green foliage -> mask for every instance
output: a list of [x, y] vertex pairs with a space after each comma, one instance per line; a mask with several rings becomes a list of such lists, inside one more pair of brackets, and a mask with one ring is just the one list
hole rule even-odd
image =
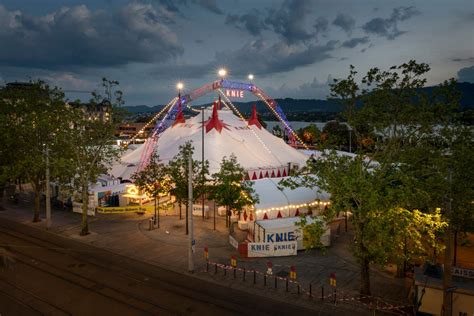
[[156, 198], [161, 195], [169, 193], [172, 187], [168, 174], [168, 170], [163, 164], [159, 162], [159, 155], [155, 153], [151, 157], [149, 163], [144, 169], [133, 174], [132, 177], [136, 186], [138, 187], [141, 192], [144, 192], [148, 195]]
[[[119, 92], [112, 93], [112, 87], [119, 84], [114, 81], [108, 81], [104, 77], [103, 86], [106, 93], [106, 98], [95, 92], [93, 93], [94, 99], [87, 106], [70, 107], [68, 115], [64, 118], [68, 120], [70, 127], [68, 130], [68, 144], [65, 151], [71, 158], [70, 170], [74, 177], [72, 184], [74, 190], [82, 192], [82, 202], [83, 214], [82, 229], [81, 234], [88, 234], [87, 210], [89, 201], [88, 194], [89, 183], [95, 183], [100, 174], [106, 173], [114, 161], [119, 157], [122, 150], [114, 144], [114, 140], [115, 124], [120, 120], [121, 112], [118, 108], [122, 103], [122, 94]], [[116, 99], [111, 99], [113, 95]]]
[[[216, 201], [218, 205], [226, 206], [227, 210], [227, 215], [230, 216], [229, 211], [234, 210], [241, 211], [243, 207], [257, 203], [258, 203], [258, 196], [255, 195], [252, 187], [253, 183], [249, 181], [242, 181], [245, 176], [245, 171], [238, 163], [235, 155], [231, 154], [230, 158], [224, 157], [221, 163], [219, 172], [212, 175], [213, 181], [213, 186], [210, 193], [210, 198]], [[234, 226], [230, 225], [229, 228], [231, 233]]]
[[245, 176], [245, 171], [238, 163], [235, 155], [231, 154], [230, 158], [224, 157], [221, 163], [219, 172], [212, 175], [213, 181], [214, 181], [211, 196], [219, 205], [227, 206], [230, 209], [234, 209], [240, 211], [245, 206], [254, 204], [258, 202], [258, 197], [254, 195], [253, 183], [249, 181], [241, 181]]
[[321, 132], [318, 127], [315, 124], [311, 124], [307, 126], [298, 130], [297, 133], [300, 138], [307, 144], [314, 145], [320, 143], [321, 137]]
[[348, 148], [349, 142], [349, 130], [346, 124], [341, 123], [337, 121], [329, 121], [324, 127], [321, 136], [321, 141], [323, 145], [327, 148], [341, 149], [342, 148]]
[[50, 169], [52, 178], [61, 179], [67, 168], [67, 159], [63, 154], [66, 132], [68, 128], [68, 122], [64, 119], [68, 114], [68, 110], [64, 100], [64, 93], [59, 89], [48, 85], [41, 81], [32, 81], [28, 83], [9, 86], [0, 90], [0, 130], [2, 134], [0, 162], [0, 183], [19, 177], [24, 177], [30, 182], [35, 194], [35, 209], [33, 221], [39, 221], [40, 201], [40, 195], [43, 188], [46, 168], [45, 155], [48, 150], [50, 158]]
[[321, 238], [325, 232], [325, 222], [317, 217], [312, 217], [313, 220], [312, 223], [308, 223], [308, 215], [301, 215], [299, 220], [296, 224], [298, 231], [302, 232], [303, 240], [303, 244], [306, 249], [325, 249], [325, 248], [321, 241]]
[[[187, 142], [179, 147], [179, 153], [168, 163], [168, 174], [173, 185], [170, 193], [175, 196], [178, 202], [187, 206], [188, 194], [188, 180], [189, 176], [188, 167], [188, 162], [194, 151], [194, 148], [191, 142]], [[208, 188], [206, 184], [209, 166], [209, 162], [206, 160], [202, 166], [202, 162], [196, 160], [192, 160], [193, 180], [192, 178], [193, 188], [193, 197], [196, 201], [201, 195], [206, 193]]]

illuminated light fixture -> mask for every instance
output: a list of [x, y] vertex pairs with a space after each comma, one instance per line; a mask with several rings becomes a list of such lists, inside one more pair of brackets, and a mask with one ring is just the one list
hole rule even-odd
[[253, 74], [249, 74], [248, 77], [248, 78], [251, 82], [254, 78], [254, 75]]
[[180, 91], [184, 88], [184, 84], [182, 82], [178, 82], [176, 86], [176, 88]]
[[227, 74], [227, 70], [223, 68], [222, 68], [218, 70], [218, 75], [222, 78], [226, 76]]

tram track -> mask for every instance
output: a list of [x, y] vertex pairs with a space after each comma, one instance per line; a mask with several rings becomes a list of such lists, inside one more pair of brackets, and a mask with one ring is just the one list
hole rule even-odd
[[[246, 293], [211, 283], [169, 270], [151, 265], [139, 260], [107, 251], [88, 244], [61, 237], [51, 233], [4, 219], [0, 219], [0, 247], [5, 246], [3, 240], [8, 239], [8, 248], [10, 252], [19, 253], [19, 263], [33, 269], [40, 264], [44, 270], [66, 278], [73, 282], [64, 281], [73, 286], [77, 282], [82, 282], [81, 291], [103, 296], [118, 305], [120, 300], [132, 305], [139, 314], [200, 314], [219, 315], [242, 314], [271, 314], [280, 315], [295, 311], [302, 315], [311, 313], [308, 309], [295, 305], [281, 302], [268, 298], [250, 296]], [[101, 272], [107, 276], [107, 280], [101, 280]], [[27, 260], [37, 260], [37, 264], [33, 264]]]
[[[64, 281], [115, 301], [118, 303], [124, 304], [147, 314], [161, 314], [165, 313], [174, 314], [181, 314], [187, 311], [181, 311], [177, 308], [168, 308], [155, 302], [151, 299], [143, 296], [138, 295], [132, 291], [126, 291], [109, 283], [102, 282], [51, 262], [26, 253], [21, 249], [29, 249], [18, 245], [15, 246], [3, 246], [15, 255], [15, 259], [23, 264], [53, 276]], [[148, 293], [156, 292], [156, 288], [150, 287], [150, 283], [142, 279], [151, 280], [143, 275], [143, 279], [118, 272], [110, 266], [107, 267], [71, 254], [78, 250], [57, 247], [57, 243], [53, 248], [48, 247], [40, 242], [36, 241], [32, 241], [29, 237], [21, 237], [16, 233], [7, 232], [3, 229], [0, 229], [0, 235], [9, 236], [14, 240], [22, 240], [35, 245], [36, 249], [43, 249], [55, 252], [59, 255], [68, 256], [78, 261], [74, 266], [87, 265], [89, 270], [91, 265], [99, 269], [103, 269], [114, 270], [114, 275], [118, 278], [123, 279], [127, 279], [124, 284], [135, 285], [139, 284], [147, 288]], [[196, 301], [196, 297], [187, 297]], [[174, 294], [183, 295], [175, 291]], [[207, 301], [201, 301], [204, 303], [209, 304]]]

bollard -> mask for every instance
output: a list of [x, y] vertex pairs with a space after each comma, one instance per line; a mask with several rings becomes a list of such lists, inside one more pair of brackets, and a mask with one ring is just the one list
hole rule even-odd
[[256, 284], [256, 270], [254, 270], [253, 273], [253, 284]]
[[236, 278], [236, 269], [234, 266], [233, 271], [233, 276], [235, 280]]
[[333, 298], [334, 296], [333, 301], [335, 305], [336, 303], [336, 288], [334, 288]]
[[150, 231], [153, 230], [153, 218], [150, 218], [149, 221], [149, 229]]
[[243, 268], [243, 281], [245, 281], [246, 277], [246, 270], [247, 269]]
[[264, 286], [266, 286], [266, 273], [264, 276]]
[[217, 274], [217, 264], [215, 264], [215, 274]]
[[206, 272], [209, 272], [209, 262], [206, 262]]
[[312, 285], [310, 282], [309, 287], [309, 298], [312, 298]]
[[324, 300], [324, 286], [325, 285], [321, 286], [321, 300]]
[[298, 282], [297, 287], [297, 293], [299, 296], [300, 292], [300, 286]]
[[286, 279], [286, 292], [290, 291], [289, 290], [289, 281], [287, 277]]
[[226, 272], [227, 270], [225, 265], [224, 270], [224, 276], [226, 276]]
[[275, 281], [275, 289], [277, 289], [277, 277], [274, 277]]

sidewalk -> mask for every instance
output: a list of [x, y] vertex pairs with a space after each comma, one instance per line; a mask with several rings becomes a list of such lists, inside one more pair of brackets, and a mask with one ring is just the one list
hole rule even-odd
[[[230, 271], [225, 278], [221, 269], [217, 274], [205, 272], [206, 264], [203, 255], [204, 247], [208, 247], [210, 261], [230, 265], [230, 257], [236, 254], [239, 268], [249, 270], [266, 271], [266, 262], [273, 261], [273, 274], [287, 278], [292, 264], [296, 267], [298, 282], [307, 290], [310, 282], [318, 292], [323, 284], [329, 292], [329, 275], [336, 272], [338, 291], [357, 296], [359, 280], [359, 267], [350, 253], [352, 237], [349, 233], [344, 233], [343, 224], [341, 226], [341, 234], [338, 238], [335, 231], [332, 232], [332, 246], [323, 253], [317, 250], [300, 251], [297, 256], [272, 258], [240, 258], [237, 251], [228, 242], [228, 233], [224, 218], [216, 218], [216, 231], [213, 230], [213, 218], [203, 220], [201, 217], [194, 217], [194, 234], [196, 242], [195, 263], [195, 276], [260, 295], [264, 294], [285, 300], [292, 299], [302, 300], [298, 296], [275, 290], [271, 287], [263, 288], [263, 284], [258, 286], [251, 286], [251, 281], [233, 280]], [[66, 211], [53, 210], [51, 232], [82, 241], [98, 247], [182, 273], [186, 273], [188, 265], [187, 251], [188, 237], [185, 233], [185, 219], [180, 220], [177, 216], [160, 216], [160, 228], [148, 231], [148, 221], [152, 214], [138, 215], [134, 213], [124, 214], [100, 214], [89, 219], [90, 236], [79, 236], [82, 215]], [[408, 304], [406, 280], [395, 278], [387, 272], [372, 268], [371, 283], [373, 295], [402, 304]], [[46, 229], [45, 219], [38, 223], [32, 223], [32, 206], [23, 200], [17, 205], [5, 203], [6, 211], [1, 211], [0, 216], [42, 229]], [[285, 288], [282, 282], [280, 289]]]

